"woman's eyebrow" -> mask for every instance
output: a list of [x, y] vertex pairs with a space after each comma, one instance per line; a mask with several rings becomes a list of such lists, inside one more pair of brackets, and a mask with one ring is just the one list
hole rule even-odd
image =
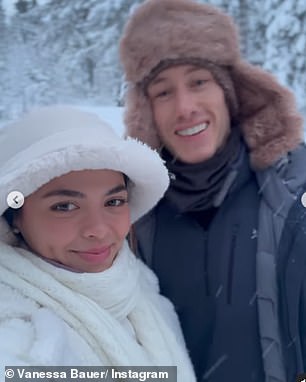
[[[72, 190], [66, 189], [58, 189], [48, 192], [41, 197], [46, 198], [54, 196], [64, 196], [80, 198], [85, 198], [86, 196], [85, 194], [79, 191]], [[105, 195], [107, 196], [123, 191], [127, 191], [127, 186], [122, 184], [121, 184], [114, 187], [107, 191]]]
[[121, 184], [117, 186], [116, 186], [108, 191], [107, 192], [105, 195], [108, 196], [114, 194], [118, 192], [125, 191], [127, 191], [127, 186], [122, 184]]
[[48, 192], [41, 197], [45, 198], [55, 196], [64, 196], [81, 198], [85, 198], [85, 194], [82, 193], [82, 192], [66, 189], [56, 189], [58, 190], [53, 190], [49, 192]]

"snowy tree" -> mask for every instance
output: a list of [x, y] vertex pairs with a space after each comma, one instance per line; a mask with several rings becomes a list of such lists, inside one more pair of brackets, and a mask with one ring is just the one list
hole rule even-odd
[[[300, 108], [306, 110], [305, 96], [306, 84], [306, 61], [305, 57], [306, 49], [306, 4], [305, 0], [287, 0], [273, 4], [274, 8], [273, 12], [264, 7], [262, 16], [265, 24], [267, 26], [266, 31], [265, 56], [263, 66], [270, 71], [277, 74], [281, 82], [285, 85], [289, 86], [296, 94], [299, 101]], [[294, 13], [291, 11], [295, 9]]]
[[6, 71], [7, 66], [7, 62], [6, 58], [7, 58], [6, 52], [7, 48], [7, 29], [5, 23], [5, 16], [1, 3], [0, 4], [0, 37], [1, 35], [0, 42], [0, 73], [4, 73], [1, 77], [0, 86], [0, 91], [2, 95], [0, 103], [0, 119], [3, 118], [3, 117], [5, 110], [4, 98], [7, 94], [8, 90], [8, 86], [7, 69]]
[[[118, 57], [118, 42], [125, 22], [132, 10], [144, 0], [16, 0], [15, 4], [15, 14], [10, 17], [9, 23], [5, 23], [3, 12], [0, 7], [0, 83], [1, 88], [0, 119], [15, 117], [33, 104], [68, 103], [79, 103], [97, 105], [113, 105], [119, 102], [122, 79]], [[299, 105], [306, 115], [305, 99], [306, 95], [306, 0], [197, 0], [203, 3], [211, 3], [223, 9], [234, 17], [239, 26], [242, 45], [242, 54], [250, 61], [274, 73], [284, 85], [289, 86], [295, 93], [299, 101]]]

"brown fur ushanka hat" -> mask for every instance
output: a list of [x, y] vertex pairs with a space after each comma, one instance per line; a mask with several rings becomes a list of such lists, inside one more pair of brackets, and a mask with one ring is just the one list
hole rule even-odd
[[249, 148], [251, 161], [254, 168], [262, 169], [272, 164], [280, 157], [297, 146], [303, 139], [302, 119], [296, 108], [295, 100], [291, 92], [279, 84], [272, 75], [248, 63], [241, 58], [238, 33], [232, 19], [220, 10], [210, 5], [198, 3], [192, 0], [146, 0], [136, 10], [127, 23], [120, 44], [120, 55], [128, 86], [126, 97], [126, 107], [125, 120], [127, 128], [127, 135], [138, 138], [154, 148], [160, 147], [160, 143], [154, 123], [149, 101], [144, 93], [143, 84], [158, 67], [170, 66], [179, 63], [201, 62], [220, 67], [228, 72], [234, 85], [239, 111], [238, 118], [240, 129]]

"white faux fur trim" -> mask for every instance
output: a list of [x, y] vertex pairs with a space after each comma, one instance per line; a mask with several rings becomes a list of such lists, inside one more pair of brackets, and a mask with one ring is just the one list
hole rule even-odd
[[[103, 148], [101, 144], [94, 143], [83, 145], [75, 145], [52, 151], [52, 152], [42, 156], [35, 154], [35, 147], [32, 147], [16, 156], [14, 161], [10, 162], [11, 166], [7, 165], [5, 169], [6, 175], [1, 170], [0, 175], [1, 182], [0, 189], [1, 196], [0, 205], [0, 215], [8, 208], [6, 198], [9, 192], [16, 190], [22, 192], [25, 197], [29, 195], [54, 178], [69, 172], [88, 169], [110, 169], [119, 171], [127, 175], [131, 181], [129, 186], [130, 188], [130, 196], [131, 218], [133, 222], [142, 216], [152, 208], [163, 195], [168, 186], [168, 174], [166, 169], [161, 165], [161, 161], [157, 153], [150, 150], [142, 144], [133, 140], [127, 140], [113, 147], [107, 146]], [[31, 156], [36, 158], [32, 161]]]
[[[134, 139], [125, 140], [117, 136], [113, 129], [106, 124], [95, 115], [78, 110], [71, 107], [58, 105], [40, 108], [31, 112], [15, 123], [1, 130], [0, 143], [0, 215], [8, 208], [6, 198], [11, 191], [20, 191], [26, 197], [54, 178], [73, 171], [103, 169], [115, 170], [126, 174], [129, 179], [130, 195], [131, 221], [135, 221], [149, 211], [163, 195], [169, 184], [168, 172], [158, 154], [144, 144]], [[6, 226], [0, 227], [0, 238], [9, 243], [11, 239]]]
[[[185, 346], [180, 340], [181, 332], [172, 305], [164, 305], [164, 299], [158, 293], [156, 279], [152, 272], [135, 258], [125, 242], [111, 268], [106, 271], [95, 274], [80, 274], [57, 268], [28, 251], [18, 248], [12, 248], [0, 242], [0, 285], [0, 300], [5, 307], [0, 312], [0, 318], [15, 324], [17, 318], [25, 319], [35, 326], [35, 337], [27, 330], [19, 330], [22, 336], [21, 341], [29, 338], [28, 352], [17, 347], [11, 347], [11, 354], [31, 355], [30, 365], [37, 364], [37, 356], [43, 366], [52, 364], [49, 356], [52, 351], [46, 344], [47, 333], [60, 327], [61, 322], [67, 324], [62, 336], [55, 336], [58, 342], [51, 346], [52, 342], [47, 338], [55, 357], [61, 349], [68, 347], [82, 339], [88, 350], [98, 361], [102, 365], [141, 366], [178, 366], [178, 382], [194, 382], [195, 378]], [[119, 318], [128, 320], [133, 334], [117, 319], [120, 310]], [[74, 331], [66, 343], [62, 343], [68, 328]], [[21, 295], [27, 297], [25, 301], [32, 300], [33, 304], [22, 304]], [[10, 297], [17, 296], [14, 298], [7, 298], [7, 285], [13, 290]], [[47, 309], [55, 313], [51, 321], [47, 314]], [[110, 301], [118, 305], [118, 309], [110, 308]], [[0, 350], [6, 347], [5, 341], [0, 341]], [[108, 291], [97, 296], [97, 290]], [[7, 337], [6, 332], [2, 332], [2, 339]], [[46, 319], [53, 327], [45, 325]], [[26, 308], [30, 310], [29, 314], [24, 314]], [[16, 307], [16, 297], [20, 300]], [[46, 358], [42, 356], [44, 349]], [[37, 314], [42, 318], [38, 321]]]

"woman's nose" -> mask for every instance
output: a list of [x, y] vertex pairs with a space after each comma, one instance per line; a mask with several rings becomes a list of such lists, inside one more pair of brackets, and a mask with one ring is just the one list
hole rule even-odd
[[94, 212], [87, 214], [84, 218], [81, 229], [82, 231], [82, 236], [86, 238], [95, 238], [100, 240], [104, 238], [105, 236], [109, 231], [109, 225], [107, 224], [107, 220], [103, 214], [102, 212], [98, 211], [99, 212]]

